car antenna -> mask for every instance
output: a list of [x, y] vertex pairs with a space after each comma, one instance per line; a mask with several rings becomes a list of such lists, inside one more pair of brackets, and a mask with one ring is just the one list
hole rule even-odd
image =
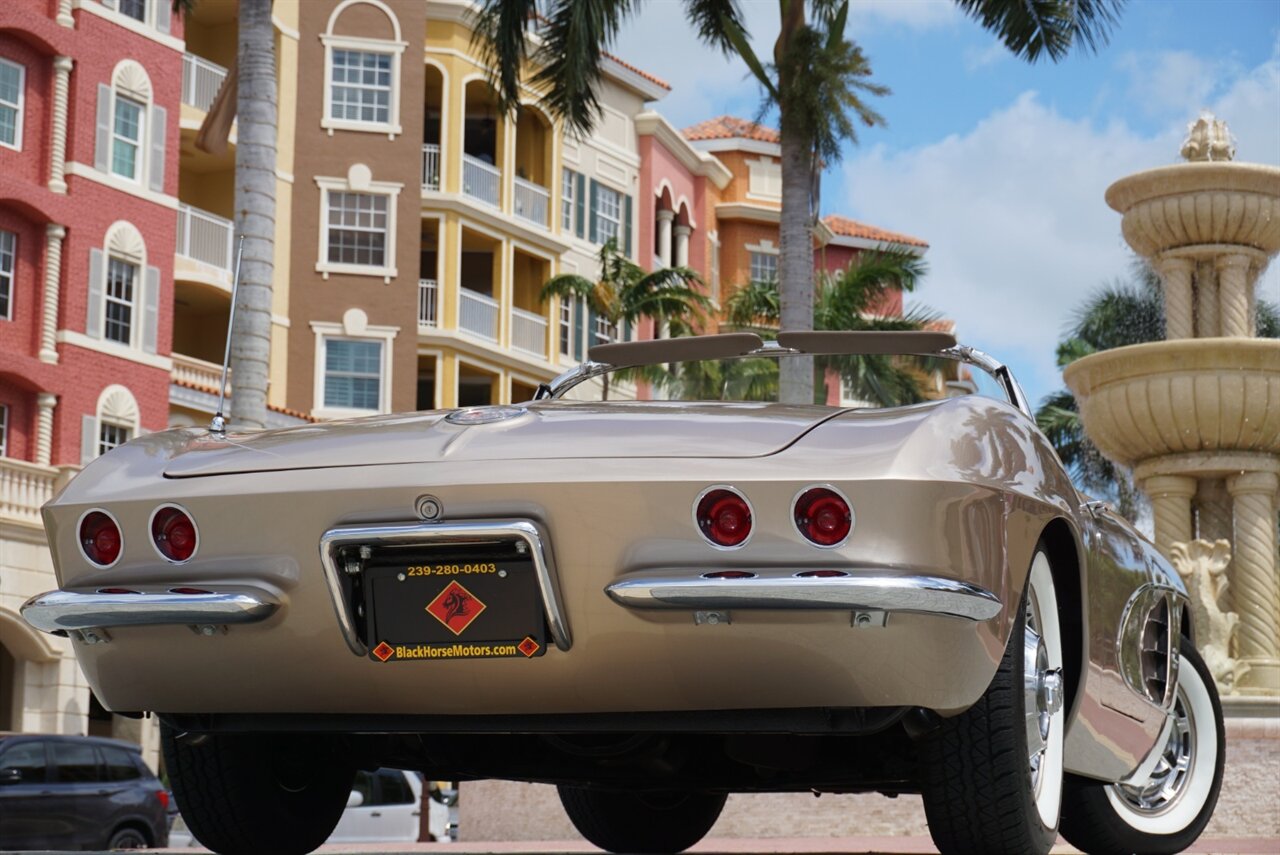
[[236, 309], [236, 301], [240, 276], [245, 235], [241, 233], [238, 238], [235, 262], [235, 267], [231, 291], [231, 305], [221, 373], [221, 377], [218, 389], [218, 404], [214, 415], [210, 422], [209, 429], [211, 433], [226, 435], [226, 419], [223, 412], [225, 402], [230, 353]]

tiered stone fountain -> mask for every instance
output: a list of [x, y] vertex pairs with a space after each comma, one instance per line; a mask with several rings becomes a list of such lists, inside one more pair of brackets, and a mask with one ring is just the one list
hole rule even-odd
[[[1231, 137], [1224, 123], [1206, 116], [1195, 123], [1181, 153], [1187, 162], [1137, 173], [1114, 183], [1105, 194], [1108, 205], [1123, 215], [1122, 233], [1132, 248], [1154, 265], [1163, 283], [1167, 340], [1099, 352], [1069, 365], [1063, 376], [1077, 399], [1086, 433], [1107, 458], [1131, 469], [1152, 503], [1156, 544], [1168, 557], [1182, 559], [1197, 552], [1192, 540], [1231, 541], [1229, 601], [1208, 603], [1208, 608], [1232, 609], [1240, 616], [1234, 639], [1217, 639], [1235, 659], [1226, 687], [1240, 694], [1280, 696], [1280, 577], [1277, 573], [1277, 492], [1280, 487], [1280, 341], [1255, 337], [1255, 290], [1259, 276], [1280, 248], [1280, 167], [1232, 162]], [[1208, 643], [1207, 628], [1201, 628], [1201, 645]]]

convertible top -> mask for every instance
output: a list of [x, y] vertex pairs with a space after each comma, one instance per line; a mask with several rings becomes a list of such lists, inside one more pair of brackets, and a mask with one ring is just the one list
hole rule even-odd
[[776, 342], [766, 342], [755, 333], [730, 333], [717, 335], [681, 337], [597, 345], [589, 350], [589, 361], [619, 367], [626, 367], [698, 360], [730, 358], [751, 355], [820, 354], [836, 355], [939, 354], [958, 345], [951, 334], [926, 331], [783, 331], [778, 334]]

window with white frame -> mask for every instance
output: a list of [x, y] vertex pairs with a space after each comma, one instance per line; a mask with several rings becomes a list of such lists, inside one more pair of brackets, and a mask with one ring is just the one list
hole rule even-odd
[[130, 180], [139, 180], [140, 173], [145, 105], [118, 94], [115, 99], [111, 133], [112, 137], [110, 167], [112, 173]]
[[778, 255], [773, 253], [750, 251], [750, 281], [755, 282], [777, 282]]
[[353, 122], [373, 123], [386, 126], [390, 121], [390, 105], [392, 94], [392, 54], [342, 49], [333, 49], [330, 72], [330, 101], [328, 114], [331, 119]]
[[323, 402], [325, 407], [377, 411], [381, 408], [381, 393], [383, 350], [384, 342], [378, 341], [326, 338], [324, 348], [324, 381]]
[[0, 404], [0, 457], [7, 457], [8, 453], [7, 442], [9, 418], [9, 409], [7, 405]]
[[616, 333], [616, 327], [608, 321], [606, 317], [600, 315], [596, 315], [594, 321], [594, 340], [593, 345], [608, 343], [614, 340]]
[[344, 192], [329, 192], [328, 197], [328, 261], [332, 263], [378, 267], [385, 267], [387, 262], [388, 228], [388, 197], [384, 195]]
[[566, 168], [562, 170], [561, 208], [562, 212], [562, 232], [571, 233], [574, 229], [576, 175], [574, 171]]
[[762, 158], [755, 160], [748, 160], [749, 178], [748, 195], [768, 199], [780, 199], [782, 190], [781, 167], [779, 161], [768, 158]]
[[721, 285], [720, 276], [720, 251], [721, 245], [716, 231], [711, 231], [709, 238], [710, 262], [710, 295], [713, 300], [718, 302], [720, 298]]
[[119, 12], [124, 15], [145, 24], [147, 20], [147, 0], [117, 0]]
[[0, 58], [0, 145], [21, 150], [24, 96], [25, 66]]
[[0, 230], [0, 319], [11, 320], [16, 249], [16, 235], [11, 232]]
[[606, 243], [610, 240], [618, 240], [621, 231], [622, 209], [622, 193], [602, 185], [598, 185], [595, 214], [596, 224], [596, 233], [598, 242], [602, 244]]
[[104, 321], [103, 332], [105, 339], [127, 345], [132, 345], [135, 320], [135, 302], [139, 269], [137, 265], [116, 257], [108, 257], [106, 285], [104, 296]]
[[132, 437], [133, 432], [130, 426], [109, 421], [101, 420], [99, 424], [98, 439], [98, 455], [100, 456], [115, 448], [128, 442]]
[[572, 300], [568, 298], [562, 298], [560, 303], [559, 318], [559, 331], [560, 353], [566, 356], [572, 355], [573, 305]]

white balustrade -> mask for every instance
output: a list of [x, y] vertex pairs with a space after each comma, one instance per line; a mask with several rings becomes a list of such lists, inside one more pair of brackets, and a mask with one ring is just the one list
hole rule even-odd
[[225, 81], [228, 73], [226, 69], [201, 57], [185, 52], [183, 58], [182, 102], [201, 111], [208, 111]]
[[440, 146], [436, 144], [423, 144], [422, 149], [422, 190], [438, 191], [441, 186], [441, 167]]
[[419, 325], [434, 327], [438, 325], [437, 318], [437, 307], [438, 285], [437, 281], [433, 279], [420, 279], [419, 288], [419, 306], [418, 319]]
[[546, 317], [514, 307], [512, 313], [511, 344], [513, 348], [541, 358], [546, 358], [546, 347], [548, 322]]
[[548, 228], [548, 214], [550, 206], [550, 192], [546, 188], [516, 176], [514, 180], [514, 212], [516, 216], [536, 224], [544, 228]]
[[9, 458], [0, 458], [0, 519], [37, 525], [41, 524], [40, 508], [52, 498], [58, 469]]
[[[210, 389], [216, 391], [221, 378], [221, 366], [216, 364], [175, 352], [171, 354], [172, 362], [171, 381], [185, 385]], [[228, 375], [228, 391], [230, 388], [230, 375]]]
[[500, 206], [501, 171], [496, 167], [465, 153], [462, 158], [463, 164], [463, 190], [465, 194], [495, 207]]
[[459, 325], [461, 329], [491, 341], [497, 341], [498, 302], [490, 297], [465, 288], [460, 288], [460, 312]]
[[233, 253], [233, 238], [234, 226], [232, 222], [213, 214], [181, 203], [178, 207], [177, 254], [214, 267], [227, 272], [231, 272]]

